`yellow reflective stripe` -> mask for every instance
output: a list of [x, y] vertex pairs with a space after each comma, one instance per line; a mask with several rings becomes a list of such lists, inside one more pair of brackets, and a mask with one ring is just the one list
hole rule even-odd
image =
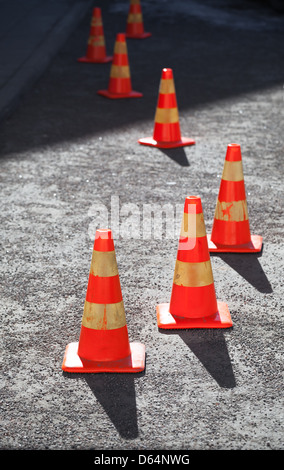
[[142, 13], [129, 13], [127, 21], [129, 23], [142, 23], [143, 19]]
[[196, 214], [192, 214], [184, 213], [183, 216], [182, 224], [181, 229], [181, 234], [179, 234], [183, 237], [188, 237], [193, 238], [198, 237], [202, 237], [206, 235], [206, 230], [205, 226], [203, 213]]
[[126, 320], [124, 306], [123, 301], [118, 303], [110, 304], [102, 304], [92, 303], [85, 301], [82, 323], [83, 326], [88, 328], [102, 330], [113, 329], [120, 328], [126, 325]]
[[176, 260], [175, 270], [174, 275], [173, 283], [180, 286], [191, 287], [198, 287], [205, 286], [209, 285], [213, 283], [213, 275], [212, 268], [210, 260], [204, 262], [194, 263], [183, 262], [178, 260]]
[[117, 263], [116, 258], [115, 251], [106, 252], [102, 252], [93, 250], [90, 270], [90, 273], [96, 276], [105, 277], [109, 277], [117, 275], [118, 273]]
[[222, 177], [223, 180], [230, 181], [240, 181], [244, 179], [242, 161], [234, 161], [232, 162], [225, 160]]
[[88, 40], [88, 44], [94, 46], [103, 46], [105, 45], [105, 41], [103, 36], [90, 36]]
[[120, 66], [112, 65], [110, 73], [110, 77], [113, 78], [129, 78], [130, 76], [130, 70], [128, 65], [126, 66]]
[[160, 82], [159, 93], [164, 94], [170, 94], [175, 93], [175, 87], [173, 79], [161, 79]]
[[114, 53], [117, 54], [127, 54], [127, 47], [126, 42], [116, 41], [114, 48]]
[[215, 214], [215, 218], [219, 220], [240, 222], [241, 221], [248, 220], [248, 214], [247, 201], [245, 200], [226, 202], [222, 201], [222, 202], [218, 200], [216, 205]]
[[91, 26], [101, 26], [103, 25], [102, 20], [103, 19], [99, 18], [93, 17], [95, 18], [92, 18], [91, 22]]
[[167, 123], [175, 123], [179, 121], [178, 109], [176, 108], [156, 108], [155, 121], [155, 122], [164, 124]]

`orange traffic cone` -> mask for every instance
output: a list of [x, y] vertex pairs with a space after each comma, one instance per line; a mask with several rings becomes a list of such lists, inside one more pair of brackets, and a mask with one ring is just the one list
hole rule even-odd
[[79, 342], [69, 343], [66, 348], [62, 368], [65, 372], [139, 372], [145, 369], [145, 346], [140, 343], [129, 343], [124, 307], [111, 229], [101, 229], [96, 231], [94, 246], [82, 321]]
[[170, 303], [165, 303], [157, 305], [157, 317], [158, 327], [164, 329], [212, 328], [225, 328], [233, 326], [227, 304], [216, 300], [215, 289], [211, 264], [201, 201], [200, 197], [190, 196], [185, 198], [183, 221], [180, 236], [174, 275], [173, 284]]
[[143, 39], [151, 36], [152, 34], [144, 31], [144, 28], [142, 10], [140, 0], [130, 0], [129, 12], [128, 13], [126, 31], [126, 37], [128, 38]]
[[78, 59], [79, 62], [96, 63], [106, 63], [112, 61], [113, 57], [106, 55], [106, 50], [104, 34], [102, 18], [101, 13], [101, 8], [95, 7], [92, 15], [90, 33], [87, 47], [86, 56], [82, 57]]
[[251, 235], [250, 229], [243, 171], [241, 149], [239, 144], [228, 144], [219, 192], [215, 212], [211, 236], [208, 236], [209, 252], [257, 252], [261, 251], [262, 245], [262, 237], [258, 235]]
[[179, 117], [176, 96], [175, 88], [172, 69], [168, 68], [163, 68], [160, 83], [158, 101], [156, 110], [153, 137], [142, 138], [137, 141], [141, 144], [161, 148], [173, 148], [196, 144], [194, 140], [186, 137], [182, 137], [181, 134], [179, 122]]
[[109, 83], [107, 90], [100, 90], [96, 93], [105, 97], [113, 99], [124, 98], [138, 98], [144, 96], [139, 92], [133, 91], [132, 88], [128, 58], [128, 54], [126, 42], [125, 35], [124, 33], [118, 33], [116, 36], [116, 40], [114, 48], [114, 54], [113, 61], [111, 67]]

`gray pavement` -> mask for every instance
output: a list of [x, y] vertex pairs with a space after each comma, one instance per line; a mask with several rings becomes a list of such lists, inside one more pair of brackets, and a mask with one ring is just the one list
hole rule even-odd
[[82, 18], [92, 3], [88, 0], [50, 0], [46, 2], [39, 0], [0, 0], [0, 58], [1, 62], [0, 81], [0, 119], [12, 111], [20, 98], [41, 75], [54, 57], [59, 49]]
[[[262, 1], [147, 1], [142, 3], [145, 29], [153, 33], [151, 39], [127, 41], [133, 89], [143, 93], [143, 98], [134, 100], [108, 100], [98, 95], [97, 90], [108, 87], [110, 64], [81, 64], [76, 61], [85, 52], [92, 6], [89, 2], [17, 2], [17, 18], [4, 21], [2, 15], [1, 56], [6, 60], [1, 83], [0, 159], [1, 171], [1, 428], [0, 449], [5, 450], [90, 450], [91, 459], [100, 452], [160, 451], [187, 452], [219, 450], [252, 450], [269, 451], [267, 461], [273, 457], [272, 451], [283, 450], [283, 123], [284, 17]], [[234, 327], [227, 330], [191, 330], [163, 333], [156, 325], [156, 305], [170, 299], [177, 244], [177, 237], [145, 238], [139, 225], [145, 205], [161, 207], [166, 203], [178, 209], [175, 221], [178, 226], [185, 195], [201, 195], [207, 232], [211, 230], [227, 145], [232, 142], [241, 143], [251, 231], [264, 237], [264, 245], [260, 255], [211, 255], [217, 298], [228, 303]], [[79, 337], [95, 230], [103, 221], [103, 210], [119, 219], [119, 233], [114, 231], [116, 252], [130, 341], [140, 341], [146, 345], [146, 369], [141, 374], [66, 374], [61, 369], [65, 346]], [[174, 73], [182, 134], [196, 140], [195, 146], [167, 151], [140, 146], [136, 140], [152, 134], [161, 70], [170, 66]], [[112, 52], [116, 33], [125, 30], [128, 2], [111, 0], [95, 4], [102, 7], [107, 51]], [[27, 22], [41, 27], [20, 40]], [[31, 19], [36, 10], [47, 13], [38, 15], [36, 24]], [[107, 221], [115, 228], [114, 218]]]

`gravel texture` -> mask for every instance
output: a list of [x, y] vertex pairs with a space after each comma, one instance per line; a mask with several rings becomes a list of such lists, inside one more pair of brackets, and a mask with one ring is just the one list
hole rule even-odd
[[[133, 89], [143, 93], [143, 99], [109, 100], [97, 95], [97, 90], [107, 87], [111, 65], [79, 64], [76, 59], [84, 53], [88, 36], [91, 10], [64, 44], [44, 74], [24, 96], [15, 111], [1, 122], [1, 320], [2, 324], [1, 449], [69, 450], [74, 449], [147, 450], [283, 450], [283, 320], [283, 103], [284, 39], [283, 16], [264, 3], [251, 1], [146, 1], [142, 3], [145, 30], [152, 32], [152, 37], [144, 40], [127, 40], [127, 44]], [[137, 209], [141, 225], [144, 205], [169, 205], [177, 209], [176, 221], [179, 225], [185, 195], [201, 195], [207, 232], [211, 229], [227, 145], [233, 142], [241, 144], [251, 232], [263, 236], [263, 251], [259, 254], [226, 254], [211, 256], [217, 298], [228, 303], [234, 327], [226, 330], [191, 330], [163, 333], [157, 329], [155, 305], [170, 299], [178, 237], [149, 236], [149, 240], [137, 235], [138, 220], [127, 209]], [[121, 234], [115, 233], [115, 245], [130, 340], [143, 342], [146, 347], [146, 369], [142, 374], [65, 374], [61, 369], [65, 347], [69, 342], [78, 341], [95, 231], [100, 221], [100, 206], [119, 218]], [[152, 134], [162, 67], [173, 68], [182, 134], [197, 140], [194, 146], [166, 151], [139, 145], [136, 140]], [[125, 31], [128, 2], [124, 1], [101, 1], [107, 51], [112, 54], [116, 33]], [[110, 212], [118, 199], [120, 213]], [[134, 226], [137, 236], [129, 236]]]

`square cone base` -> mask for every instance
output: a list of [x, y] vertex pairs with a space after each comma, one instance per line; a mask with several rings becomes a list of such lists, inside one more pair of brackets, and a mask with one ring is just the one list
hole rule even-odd
[[180, 141], [166, 142], [157, 141], [155, 140], [151, 137], [145, 137], [147, 138], [142, 138], [138, 140], [138, 143], [149, 146], [160, 148], [174, 148], [192, 145], [196, 144], [194, 143], [196, 142], [192, 139], [184, 137], [182, 137]]
[[137, 373], [143, 371], [145, 368], [145, 347], [143, 344], [134, 342], [130, 344], [131, 354], [125, 358], [113, 361], [97, 361], [85, 360], [78, 356], [78, 342], [74, 342], [68, 344], [65, 350], [65, 353], [62, 365], [62, 370], [66, 372], [77, 373], [100, 373], [104, 372], [117, 373]]
[[173, 316], [169, 311], [169, 303], [166, 303], [157, 305], [157, 319], [158, 327], [162, 329], [189, 329], [224, 328], [228, 328], [233, 326], [230, 313], [228, 307], [228, 305], [224, 302], [217, 301], [218, 311], [214, 315], [206, 317], [198, 318], [189, 318]]
[[126, 38], [137, 39], [142, 39], [147, 38], [153, 35], [151, 34], [153, 33], [148, 32], [144, 32], [144, 33], [137, 35], [128, 33], [130, 34], [127, 34], [126, 32]]
[[101, 60], [97, 60], [91, 59], [87, 57], [82, 57], [77, 59], [78, 62], [87, 63], [107, 63], [112, 61], [113, 60], [113, 56], [107, 56]]
[[225, 245], [215, 244], [211, 239], [211, 234], [207, 235], [209, 252], [236, 253], [251, 253], [260, 252], [262, 248], [263, 241], [263, 237], [258, 235], [251, 235], [251, 240], [249, 243], [240, 245]]
[[107, 90], [99, 90], [97, 93], [102, 96], [106, 97], [107, 98], [114, 99], [133, 98], [139, 98], [143, 96], [143, 94], [139, 92], [133, 91], [132, 91], [128, 93], [121, 93], [117, 94], [115, 93], [111, 93]]

